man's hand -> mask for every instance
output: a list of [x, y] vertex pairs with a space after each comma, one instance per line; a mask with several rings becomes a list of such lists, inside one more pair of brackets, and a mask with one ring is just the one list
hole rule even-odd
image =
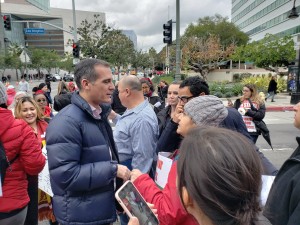
[[134, 182], [137, 178], [143, 174], [140, 170], [136, 169], [133, 169], [131, 173], [131, 181]]
[[175, 112], [172, 118], [173, 122], [177, 123], [177, 125], [180, 121], [180, 118], [182, 114], [184, 111], [184, 105], [183, 105], [179, 103], [178, 103], [176, 107]]
[[118, 164], [117, 167], [117, 177], [123, 179], [125, 181], [129, 180], [130, 178], [130, 170], [125, 166]]

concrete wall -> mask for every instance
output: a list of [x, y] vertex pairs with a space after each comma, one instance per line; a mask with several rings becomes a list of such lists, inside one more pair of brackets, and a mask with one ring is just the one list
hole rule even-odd
[[[251, 69], [245, 70], [235, 69], [229, 70], [231, 69], [221, 69], [217, 70], [214, 70], [210, 72], [207, 76], [207, 79], [209, 82], [214, 81], [228, 81], [232, 82], [233, 80], [233, 75], [236, 74], [250, 73], [253, 75], [261, 75], [263, 74], [268, 75], [269, 73], [273, 74], [277, 74], [275, 73], [267, 70], [261, 69]], [[188, 76], [198, 76], [199, 74], [200, 73], [190, 72], [189, 71]]]

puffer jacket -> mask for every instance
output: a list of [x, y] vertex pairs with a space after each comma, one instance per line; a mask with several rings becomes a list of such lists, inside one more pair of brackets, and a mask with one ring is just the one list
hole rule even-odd
[[18, 158], [11, 164], [11, 171], [7, 170], [3, 187], [2, 186], [3, 195], [0, 199], [0, 212], [5, 213], [25, 207], [29, 201], [29, 197], [27, 191], [28, 182], [27, 181], [27, 174], [32, 175], [37, 175], [43, 168], [45, 164], [45, 158], [42, 154], [41, 150], [41, 146], [31, 127], [27, 125], [25, 121], [14, 118], [11, 111], [0, 107], [0, 140], [3, 144], [8, 159], [11, 160], [18, 154], [19, 154]]
[[160, 190], [154, 182], [149, 176], [148, 174], [144, 174], [137, 178], [134, 182], [134, 184], [147, 202], [152, 203], [158, 211], [158, 218], [161, 225], [165, 225], [170, 224], [174, 225], [179, 224], [192, 225], [196, 225], [198, 224], [192, 215], [188, 214], [181, 204], [180, 200], [176, 186], [177, 166], [177, 160], [172, 165], [168, 178], [167, 184], [163, 190]]
[[299, 225], [300, 221], [300, 157], [300, 137], [297, 137], [298, 148], [294, 151], [290, 158], [286, 160], [280, 169], [275, 179], [269, 194], [264, 210], [264, 214], [270, 221], [274, 225]]
[[109, 106], [101, 105], [102, 110], [101, 119], [94, 119], [90, 105], [77, 93], [73, 94], [71, 99], [72, 103], [61, 110], [51, 121], [46, 132], [47, 151], [49, 166], [51, 186], [54, 194], [53, 201], [53, 207], [56, 218], [60, 224], [77, 225], [95, 225], [109, 223], [113, 223], [116, 219], [116, 213], [114, 193], [114, 182], [116, 177], [117, 171], [118, 156], [113, 139], [112, 131], [107, 119], [109, 112]]

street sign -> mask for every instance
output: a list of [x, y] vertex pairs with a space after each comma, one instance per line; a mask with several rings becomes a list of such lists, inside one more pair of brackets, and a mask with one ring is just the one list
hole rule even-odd
[[80, 59], [78, 58], [73, 58], [73, 65], [75, 65], [79, 63], [80, 61]]
[[23, 50], [19, 57], [22, 63], [24, 63], [31, 64], [31, 60], [26, 51], [24, 50]]
[[43, 28], [24, 28], [24, 32], [25, 34], [29, 34], [36, 35], [45, 34], [45, 29]]

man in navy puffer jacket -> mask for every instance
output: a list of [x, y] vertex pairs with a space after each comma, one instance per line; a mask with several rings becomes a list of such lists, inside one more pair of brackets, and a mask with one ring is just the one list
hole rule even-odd
[[80, 62], [75, 69], [75, 80], [80, 92], [74, 93], [71, 99], [72, 103], [64, 108], [52, 119], [47, 130], [46, 137], [51, 186], [54, 194], [53, 201], [53, 207], [55, 216], [59, 223], [63, 225], [87, 225], [110, 224], [116, 220], [116, 207], [114, 199], [114, 192], [119, 183], [123, 180], [128, 180], [130, 176], [130, 171], [124, 166], [118, 164], [118, 156], [112, 134], [112, 131], [107, 119], [110, 109], [109, 105], [114, 88], [112, 81], [112, 74], [108, 63], [95, 59], [87, 59]]

